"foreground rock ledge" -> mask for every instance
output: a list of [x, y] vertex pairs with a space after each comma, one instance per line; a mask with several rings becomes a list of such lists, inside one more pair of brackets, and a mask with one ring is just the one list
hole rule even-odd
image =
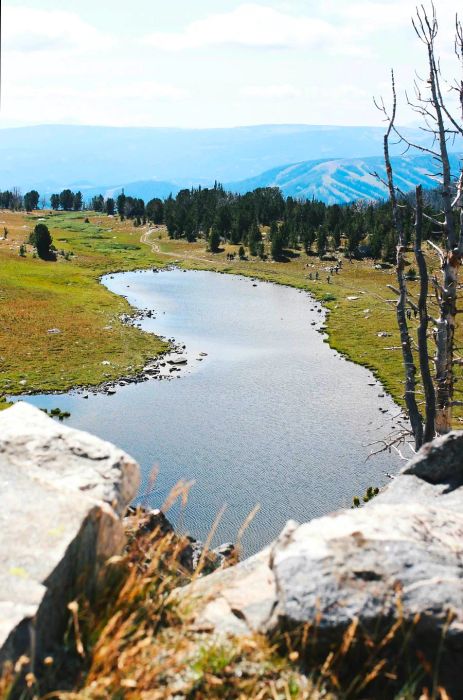
[[60, 640], [65, 622], [67, 603], [84, 590], [91, 592], [100, 568], [108, 558], [121, 552], [124, 544], [124, 534], [120, 517], [136, 493], [139, 485], [139, 468], [133, 459], [112, 445], [88, 434], [61, 425], [27, 403], [19, 403], [0, 413], [0, 487], [1, 497], [0, 522], [0, 663], [26, 653], [39, 657]]
[[310, 623], [317, 626], [317, 651], [323, 659], [331, 650], [339, 648], [344, 633], [354, 619], [359, 621], [359, 629], [384, 635], [399, 618], [411, 632], [406, 651], [415, 667], [419, 665], [419, 659], [426, 659], [434, 671], [438, 669], [441, 683], [456, 699], [463, 688], [463, 432], [454, 432], [424, 447], [382, 494], [364, 508], [337, 512], [302, 525], [290, 521], [278, 539], [270, 547], [232, 569], [216, 573], [191, 585], [180, 593], [186, 608], [193, 611], [193, 626], [200, 630], [220, 635], [234, 634], [271, 633]]

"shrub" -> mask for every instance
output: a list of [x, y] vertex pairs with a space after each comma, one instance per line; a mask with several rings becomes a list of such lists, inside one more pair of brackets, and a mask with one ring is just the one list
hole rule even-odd
[[52, 238], [48, 228], [45, 224], [39, 222], [35, 227], [29, 238], [29, 243], [36, 248], [38, 256], [43, 259], [50, 259], [52, 256]]

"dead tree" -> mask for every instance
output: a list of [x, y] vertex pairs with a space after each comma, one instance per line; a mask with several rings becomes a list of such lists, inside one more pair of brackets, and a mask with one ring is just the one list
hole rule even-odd
[[397, 319], [400, 335], [403, 365], [405, 372], [405, 392], [404, 397], [410, 420], [412, 430], [415, 440], [415, 446], [418, 450], [423, 443], [423, 420], [418, 408], [416, 397], [416, 368], [413, 356], [412, 343], [409, 331], [406, 311], [408, 299], [405, 275], [405, 240], [402, 220], [399, 210], [389, 150], [389, 142], [390, 136], [395, 127], [395, 120], [397, 108], [397, 102], [394, 77], [393, 71], [391, 76], [393, 100], [391, 116], [388, 115], [383, 102], [379, 108], [383, 111], [388, 121], [388, 127], [383, 139], [386, 174], [386, 182], [389, 192], [392, 211], [393, 225], [397, 235], [396, 254], [396, 271], [398, 286], [398, 300], [396, 306]]
[[[454, 373], [453, 369], [455, 340], [454, 338], [457, 309], [458, 270], [463, 254], [463, 241], [461, 223], [456, 228], [453, 210], [457, 207], [462, 211], [461, 192], [452, 201], [452, 179], [448, 151], [448, 140], [461, 130], [456, 120], [451, 117], [442, 97], [440, 68], [435, 56], [435, 40], [439, 29], [434, 6], [432, 6], [432, 18], [429, 18], [425, 10], [417, 10], [417, 17], [413, 24], [418, 37], [427, 48], [429, 75], [427, 82], [428, 95], [422, 95], [419, 87], [416, 93], [416, 102], [412, 104], [413, 108], [424, 117], [428, 126], [432, 126], [431, 130], [439, 150], [438, 162], [441, 166], [441, 189], [443, 216], [442, 225], [444, 235], [443, 248], [439, 252], [442, 274], [442, 284], [435, 284], [439, 307], [439, 316], [437, 323], [435, 365], [436, 396], [437, 400], [435, 428], [438, 435], [448, 432], [452, 426], [452, 409], [454, 393]], [[459, 24], [457, 19], [456, 47], [460, 41], [460, 57], [461, 55], [461, 34], [458, 30]], [[462, 178], [460, 175], [458, 190], [461, 190]], [[429, 124], [428, 114], [434, 123]]]
[[422, 186], [418, 185], [416, 189], [415, 232], [414, 251], [419, 275], [420, 285], [418, 304], [419, 323], [417, 331], [417, 342], [421, 377], [425, 399], [425, 411], [424, 428], [422, 436], [423, 443], [429, 442], [434, 438], [436, 431], [436, 396], [430, 368], [430, 360], [428, 344], [428, 332], [429, 318], [427, 301], [429, 285], [429, 279], [426, 261], [422, 248], [423, 214], [423, 199]]
[[[448, 152], [448, 141], [463, 134], [463, 81], [452, 87], [458, 91], [462, 113], [460, 122], [452, 114], [443, 98], [442, 89], [443, 80], [435, 48], [438, 26], [434, 5], [431, 3], [431, 14], [421, 5], [416, 11], [416, 16], [412, 21], [415, 32], [426, 48], [429, 74], [425, 80], [416, 79], [415, 96], [412, 100], [407, 96], [407, 103], [424, 121], [423, 130], [432, 136], [432, 145], [428, 147], [410, 142], [395, 126], [396, 102], [395, 84], [392, 77], [393, 109], [389, 117], [382, 101], [379, 107], [386, 116], [389, 125], [384, 139], [387, 181], [393, 214], [393, 221], [397, 236], [397, 273], [399, 285], [398, 318], [406, 376], [406, 400], [413, 432], [417, 446], [432, 439], [434, 435], [447, 433], [452, 428], [452, 408], [454, 404], [455, 331], [457, 310], [458, 272], [463, 256], [463, 170], [456, 186], [452, 177]], [[434, 357], [434, 378], [429, 367], [428, 332], [429, 317], [427, 303], [429, 276], [422, 245], [423, 200], [421, 188], [417, 188], [414, 250], [420, 278], [420, 291], [417, 309], [419, 316], [417, 340], [421, 377], [425, 399], [425, 417], [417, 416], [413, 366], [413, 355], [406, 320], [399, 311], [409, 302], [403, 273], [404, 243], [388, 146], [391, 133], [395, 133], [406, 146], [432, 155], [438, 170], [435, 175], [440, 183], [442, 208], [441, 217], [432, 220], [442, 233], [442, 247], [428, 241], [439, 256], [442, 279], [432, 278], [438, 307], [434, 331], [436, 346]], [[456, 26], [455, 53], [463, 67], [463, 34], [461, 25], [457, 17]], [[414, 401], [407, 397], [411, 390]]]

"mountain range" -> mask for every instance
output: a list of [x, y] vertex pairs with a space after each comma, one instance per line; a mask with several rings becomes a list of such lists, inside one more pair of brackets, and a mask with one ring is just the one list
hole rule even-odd
[[[264, 186], [279, 186], [284, 194], [304, 198], [315, 197], [327, 202], [344, 202], [359, 198], [377, 199], [384, 197], [385, 187], [370, 173], [377, 171], [384, 174], [382, 158], [383, 128], [297, 125], [269, 125], [221, 129], [127, 128], [51, 125], [0, 130], [0, 190], [17, 187], [24, 191], [34, 188], [45, 196], [68, 187], [82, 191], [86, 200], [101, 192], [107, 196], [117, 195], [123, 188], [126, 194], [147, 200], [155, 196], [165, 197], [185, 187], [211, 185], [216, 180], [222, 182], [227, 189], [240, 193]], [[401, 146], [392, 144], [394, 167], [398, 185], [406, 192], [419, 183], [431, 188], [435, 183], [429, 175], [434, 169], [431, 157], [426, 155], [400, 156]], [[404, 129], [407, 138], [421, 145], [427, 145], [428, 134], [418, 129]], [[458, 157], [454, 154], [451, 167], [458, 167]]]
[[[380, 200], [388, 196], [388, 189], [384, 183], [386, 179], [386, 171], [383, 156], [363, 159], [338, 159], [309, 161], [272, 169], [256, 177], [233, 183], [228, 183], [227, 189], [237, 193], [244, 193], [260, 187], [279, 187], [285, 196], [290, 196], [301, 199], [309, 199], [313, 197], [328, 204], [349, 202], [357, 199]], [[437, 183], [436, 178], [431, 174], [436, 173], [436, 164], [431, 155], [397, 156], [391, 158], [395, 186], [404, 193], [411, 191], [419, 184], [428, 189], [436, 187]], [[458, 174], [460, 158], [458, 153], [449, 153], [452, 173]]]

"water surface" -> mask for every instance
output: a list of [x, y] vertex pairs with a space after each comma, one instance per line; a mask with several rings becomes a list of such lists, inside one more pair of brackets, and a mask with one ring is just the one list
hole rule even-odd
[[[134, 307], [154, 309], [156, 318], [142, 320], [142, 328], [185, 344], [189, 363], [174, 381], [152, 381], [117, 388], [115, 396], [91, 395], [86, 399], [76, 391], [65, 395], [26, 397], [38, 407], [58, 407], [73, 414], [67, 424], [90, 431], [121, 446], [138, 460], [142, 467], [145, 492], [152, 465], [159, 465], [159, 477], [147, 502], [158, 507], [179, 478], [196, 481], [182, 522], [195, 536], [204, 538], [223, 503], [228, 506], [217, 533], [217, 541], [233, 540], [245, 517], [258, 502], [262, 508], [245, 535], [246, 553], [251, 553], [275, 537], [289, 518], [305, 521], [351, 503], [353, 495], [361, 495], [369, 485], [383, 485], [387, 480], [385, 474], [398, 466], [395, 458], [387, 453], [366, 461], [370, 448], [365, 445], [388, 434], [399, 410], [369, 371], [338, 356], [315, 330], [324, 319], [319, 306], [306, 294], [290, 288], [216, 273], [173, 270], [154, 274], [150, 271], [117, 274], [103, 279], [109, 290], [125, 295]], [[200, 353], [208, 353], [198, 362]]]

